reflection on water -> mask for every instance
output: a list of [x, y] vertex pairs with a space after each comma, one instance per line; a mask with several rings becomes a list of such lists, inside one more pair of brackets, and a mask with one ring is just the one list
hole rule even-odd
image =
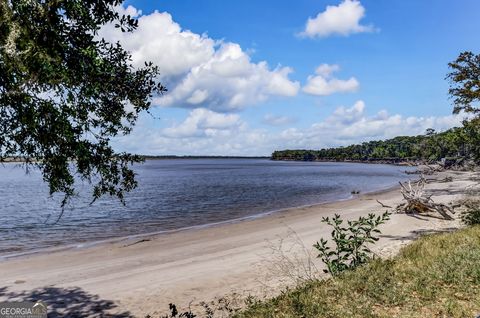
[[79, 185], [79, 195], [68, 208], [58, 224], [48, 225], [60, 214], [59, 198], [48, 198], [48, 190], [37, 171], [27, 175], [17, 164], [6, 164], [0, 167], [0, 216], [2, 220], [0, 227], [0, 254], [15, 253], [35, 249], [137, 234], [169, 230], [224, 221], [276, 210], [348, 198], [352, 190], [358, 189], [364, 192], [373, 191], [394, 185], [400, 180], [407, 178], [404, 167], [368, 164], [301, 162], [277, 162], [263, 159], [180, 159], [176, 160], [152, 160], [135, 167], [139, 184], [138, 188], [126, 196], [127, 203], [125, 207], [115, 198], [103, 198], [89, 206], [91, 198], [88, 185]]

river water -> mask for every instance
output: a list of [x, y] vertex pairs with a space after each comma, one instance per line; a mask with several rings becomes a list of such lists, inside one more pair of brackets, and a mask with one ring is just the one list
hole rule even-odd
[[195, 226], [200, 226], [259, 215], [288, 208], [346, 199], [351, 197], [351, 190], [359, 190], [363, 193], [388, 188], [407, 178], [405, 167], [377, 164], [303, 162], [271, 161], [267, 159], [174, 159], [170, 160], [150, 160], [134, 167], [140, 186], [126, 196], [127, 205], [123, 206], [117, 199], [108, 197], [100, 199], [90, 206], [91, 188], [86, 184], [79, 184], [79, 194], [67, 208], [60, 222], [51, 225], [60, 213], [60, 196], [49, 197], [47, 187], [38, 171], [31, 171], [28, 175], [18, 164], [8, 163], [0, 167], [0, 255], [15, 254], [46, 248], [96, 241], [145, 233], [168, 231]]

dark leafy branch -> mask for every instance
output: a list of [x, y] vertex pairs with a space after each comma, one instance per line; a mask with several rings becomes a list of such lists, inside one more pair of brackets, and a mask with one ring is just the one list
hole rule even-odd
[[1, 0], [0, 5], [0, 162], [10, 157], [23, 157], [27, 166], [34, 165], [40, 169], [51, 193], [60, 192], [65, 194], [63, 206], [75, 192], [75, 175], [93, 184], [93, 200], [105, 194], [116, 196], [123, 201], [125, 191], [129, 191], [137, 185], [130, 164], [140, 161], [140, 157], [126, 153], [116, 153], [109, 144], [113, 137], [130, 133], [140, 113], [149, 110], [151, 96], [167, 91], [157, 80], [159, 69], [148, 61], [143, 68], [133, 68], [130, 54], [117, 43], [110, 43], [98, 37], [98, 32], [103, 25], [113, 23], [124, 32], [134, 32], [139, 22], [130, 16], [122, 16], [114, 9], [123, 1], [113, 0], [23, 0], [9, 1]]

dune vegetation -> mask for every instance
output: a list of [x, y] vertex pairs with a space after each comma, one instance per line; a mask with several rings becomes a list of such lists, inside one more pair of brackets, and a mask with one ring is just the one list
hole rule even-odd
[[347, 271], [336, 277], [309, 283], [291, 290], [286, 290], [279, 296], [267, 301], [254, 303], [246, 310], [238, 314], [237, 317], [360, 317], [476, 317], [480, 312], [480, 225], [449, 233], [439, 233], [426, 236], [403, 248], [399, 254], [391, 259], [377, 259], [352, 271]]

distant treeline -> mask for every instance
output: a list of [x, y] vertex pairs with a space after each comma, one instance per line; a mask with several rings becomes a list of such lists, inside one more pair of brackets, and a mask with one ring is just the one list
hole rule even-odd
[[440, 133], [435, 133], [434, 129], [428, 129], [425, 135], [411, 136], [401, 136], [386, 140], [365, 142], [361, 144], [357, 144], [344, 147], [331, 148], [316, 150], [285, 150], [273, 152], [271, 159], [276, 160], [323, 161], [350, 161], [373, 162], [386, 162], [395, 163], [408, 161], [415, 162], [425, 162], [429, 163], [438, 161], [444, 158], [473, 159], [478, 163], [480, 158], [479, 153], [479, 127], [478, 123], [473, 121], [464, 123], [464, 127], [456, 127]]
[[[269, 159], [269, 156], [194, 156], [192, 155], [188, 156], [166, 155], [139, 155], [140, 158], [146, 160], [155, 160], [178, 159]], [[26, 162], [28, 158], [22, 157], [8, 157], [4, 158], [0, 158], [0, 162]], [[34, 161], [31, 158], [30, 161]]]
[[267, 159], [270, 157], [266, 156], [197, 156], [189, 155], [185, 156], [169, 155], [143, 155], [141, 156], [143, 159], [150, 160], [175, 159]]

